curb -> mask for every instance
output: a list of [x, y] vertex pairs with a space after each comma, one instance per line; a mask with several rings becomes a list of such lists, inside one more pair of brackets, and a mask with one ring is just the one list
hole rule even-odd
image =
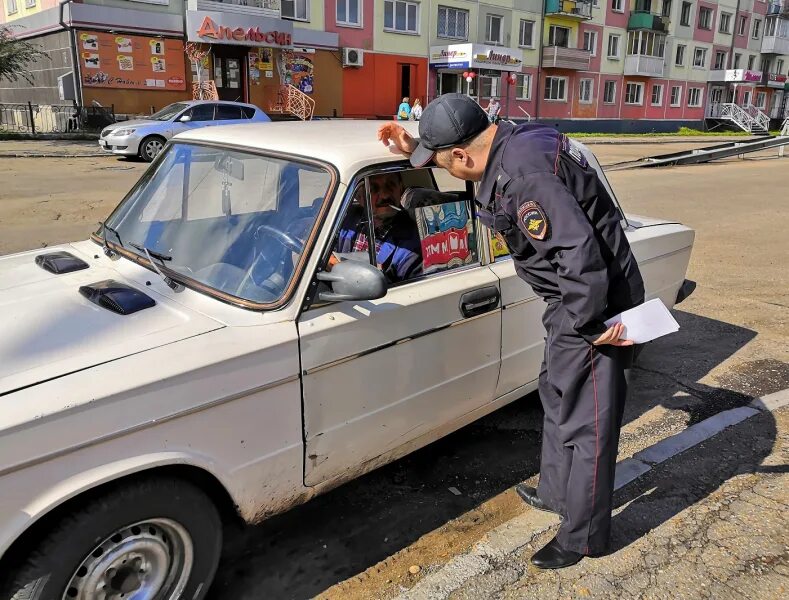
[[113, 155], [104, 153], [88, 154], [90, 153], [78, 154], [46, 153], [38, 153], [34, 154], [22, 153], [0, 153], [0, 158], [76, 158], [99, 157], [103, 156], [112, 157]]
[[[396, 596], [395, 600], [444, 600], [471, 578], [495, 569], [495, 563], [527, 546], [532, 540], [560, 522], [556, 515], [536, 510], [528, 510], [490, 531], [466, 553], [454, 557], [446, 564], [428, 575], [410, 589]], [[723, 411], [689, 427], [680, 433], [660, 441], [628, 458], [617, 463], [614, 490], [619, 489], [651, 470], [655, 466], [689, 449], [727, 429], [756, 415], [773, 411], [789, 405], [789, 388], [755, 399], [747, 406]]]

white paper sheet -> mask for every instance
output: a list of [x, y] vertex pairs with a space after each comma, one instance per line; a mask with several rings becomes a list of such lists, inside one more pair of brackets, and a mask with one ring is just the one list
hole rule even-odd
[[623, 335], [624, 339], [632, 340], [636, 343], [644, 343], [655, 339], [664, 335], [678, 331], [680, 327], [669, 311], [660, 299], [653, 299], [643, 304], [623, 312], [605, 321], [607, 327], [619, 322], [623, 323], [625, 327]]

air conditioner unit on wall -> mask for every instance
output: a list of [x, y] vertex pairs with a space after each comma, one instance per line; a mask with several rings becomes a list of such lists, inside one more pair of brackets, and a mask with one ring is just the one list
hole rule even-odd
[[343, 66], [359, 67], [363, 66], [364, 58], [364, 50], [359, 48], [343, 48], [342, 53], [342, 62]]

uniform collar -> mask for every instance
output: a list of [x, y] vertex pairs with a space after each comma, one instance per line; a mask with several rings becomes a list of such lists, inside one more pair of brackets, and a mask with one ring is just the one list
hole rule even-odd
[[498, 126], [498, 128], [493, 140], [484, 173], [477, 190], [477, 201], [484, 206], [489, 206], [494, 201], [493, 194], [497, 184], [507, 175], [502, 172], [502, 164], [503, 152], [509, 139], [515, 130], [515, 126], [507, 122], [501, 122]]

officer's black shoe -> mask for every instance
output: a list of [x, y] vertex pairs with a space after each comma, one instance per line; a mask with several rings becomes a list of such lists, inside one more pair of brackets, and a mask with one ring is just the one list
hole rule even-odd
[[561, 569], [578, 563], [584, 556], [583, 554], [563, 549], [555, 536], [549, 543], [533, 555], [531, 559], [532, 564], [541, 569]]
[[515, 485], [515, 490], [522, 499], [525, 502], [536, 509], [556, 514], [560, 514], [560, 513], [543, 502], [538, 496], [535, 488], [521, 484]]

